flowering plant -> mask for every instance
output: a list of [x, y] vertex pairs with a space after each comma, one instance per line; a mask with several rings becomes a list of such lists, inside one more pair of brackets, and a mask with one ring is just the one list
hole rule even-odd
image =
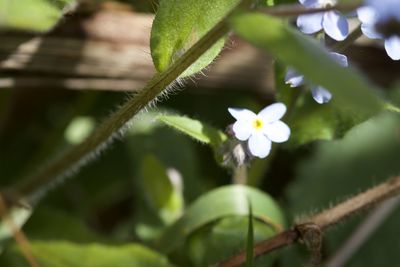
[[[284, 267], [303, 266], [308, 259], [310, 266], [400, 266], [398, 233], [400, 178], [400, 90], [399, 86], [400, 32], [400, 0], [336, 1], [332, 0], [174, 0], [136, 1], [20, 0], [16, 1], [0, 1], [0, 267], [83, 267], [133, 266], [160, 267], [213, 266], [226, 267], [241, 266]], [[294, 246], [289, 250], [269, 254], [285, 246]], [[361, 214], [349, 225], [345, 223], [356, 214]], [[366, 217], [360, 212], [373, 209]]]

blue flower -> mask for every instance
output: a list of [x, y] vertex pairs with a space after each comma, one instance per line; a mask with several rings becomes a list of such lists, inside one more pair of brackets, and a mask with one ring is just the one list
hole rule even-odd
[[[301, 15], [297, 18], [297, 25], [302, 32], [308, 34], [312, 34], [317, 32], [323, 29], [328, 36], [335, 40], [340, 41], [344, 40], [348, 36], [349, 30], [347, 19], [339, 12], [334, 10], [332, 11], [322, 12], [313, 14], [309, 14]], [[336, 4], [337, 0], [298, 0], [302, 5], [308, 8], [322, 8], [332, 6]]]
[[396, 0], [366, 0], [366, 5], [357, 10], [358, 17], [362, 24], [361, 27], [363, 34], [372, 39], [384, 39], [384, 44], [387, 54], [394, 60], [400, 60], [400, 1]]
[[[312, 85], [311, 88], [311, 92], [314, 99], [317, 103], [322, 104], [326, 103], [330, 101], [332, 97], [332, 95], [328, 90], [323, 87], [316, 85]], [[298, 73], [294, 70], [290, 68], [289, 68], [285, 76], [285, 83], [290, 85], [290, 87], [298, 87], [304, 84], [305, 81], [304, 76]], [[331, 57], [338, 62], [341, 66], [346, 67], [348, 66], [347, 56], [334, 52], [330, 52]]]

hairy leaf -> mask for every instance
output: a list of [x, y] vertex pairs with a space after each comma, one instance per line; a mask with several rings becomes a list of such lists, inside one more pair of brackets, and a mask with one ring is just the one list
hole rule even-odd
[[185, 116], [171, 115], [162, 115], [158, 117], [161, 121], [179, 131], [203, 143], [209, 144], [214, 147], [220, 146], [223, 142], [227, 140], [227, 136], [223, 132], [204, 123], [200, 121], [189, 118]]
[[[200, 1], [196, 0], [161, 0], [152, 28], [151, 37], [151, 50], [152, 56], [156, 69], [161, 72], [166, 70], [171, 64], [191, 47], [196, 42], [202, 37], [226, 15], [227, 15], [232, 8], [236, 6], [239, 0], [204, 0]], [[221, 40], [215, 44], [190, 67], [184, 72], [182, 76], [187, 76], [198, 72], [211, 63], [221, 50], [224, 44], [224, 40]]]

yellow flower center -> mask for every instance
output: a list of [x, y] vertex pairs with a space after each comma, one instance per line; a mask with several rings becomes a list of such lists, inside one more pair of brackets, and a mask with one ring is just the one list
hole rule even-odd
[[259, 119], [255, 119], [253, 122], [253, 127], [257, 130], [263, 129], [262, 128], [263, 126], [263, 122]]

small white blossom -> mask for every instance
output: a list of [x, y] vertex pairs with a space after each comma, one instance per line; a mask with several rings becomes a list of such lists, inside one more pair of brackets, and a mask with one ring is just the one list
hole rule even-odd
[[256, 157], [265, 158], [270, 152], [272, 142], [280, 143], [288, 140], [290, 135], [290, 129], [284, 122], [280, 121], [286, 111], [286, 106], [282, 103], [275, 103], [263, 109], [257, 114], [247, 109], [228, 108], [229, 113], [237, 120], [233, 126], [233, 131], [236, 138], [242, 141], [248, 140], [248, 147], [251, 154]]

